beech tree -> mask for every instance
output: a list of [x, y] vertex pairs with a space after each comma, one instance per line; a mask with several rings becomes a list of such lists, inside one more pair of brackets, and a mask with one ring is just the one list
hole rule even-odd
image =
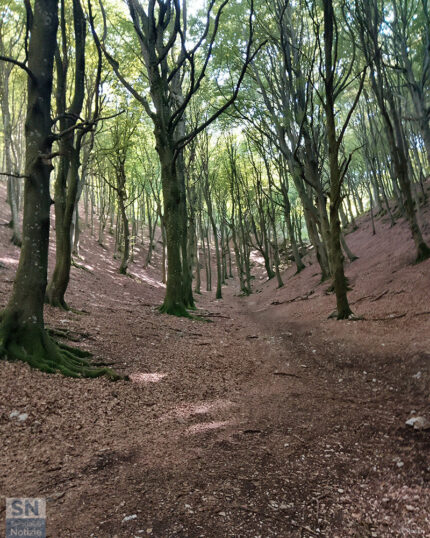
[[59, 161], [54, 193], [55, 209], [56, 251], [56, 262], [53, 274], [48, 286], [46, 294], [46, 301], [52, 305], [68, 309], [65, 296], [69, 280], [73, 242], [71, 234], [71, 226], [77, 200], [79, 182], [80, 152], [83, 138], [88, 129], [77, 129], [77, 124], [79, 120], [84, 102], [85, 90], [85, 57], [86, 23], [80, 0], [73, 0], [73, 16], [75, 57], [74, 68], [74, 88], [70, 106], [67, 106], [67, 94], [70, 89], [68, 83], [70, 57], [66, 23], [66, 11], [65, 0], [60, 1], [61, 43], [56, 49], [55, 59], [56, 67], [56, 107], [57, 121], [59, 125], [58, 142]]
[[[12, 70], [15, 66], [14, 62], [0, 61], [0, 101], [3, 129], [4, 167], [3, 173], [7, 178], [8, 201], [10, 206], [11, 212], [10, 226], [12, 230], [11, 242], [20, 247], [22, 242], [19, 218], [19, 208], [20, 176], [16, 160], [13, 156], [15, 144], [13, 138], [13, 104], [10, 94], [10, 90]], [[0, 12], [0, 58], [5, 58], [18, 59], [24, 27], [16, 16], [5, 6], [4, 11]], [[7, 29], [13, 26], [16, 32], [12, 37], [7, 30]]]
[[[121, 70], [121, 64], [109, 53], [105, 39], [98, 42], [110, 64], [121, 82], [138, 101], [153, 122], [157, 153], [160, 160], [167, 248], [167, 260], [168, 270], [165, 299], [160, 311], [175, 315], [188, 316], [187, 308], [194, 307], [187, 255], [186, 192], [184, 176], [183, 149], [193, 138], [217, 119], [236, 99], [247, 68], [261, 46], [252, 51], [254, 6], [252, 0], [249, 16], [249, 36], [242, 68], [230, 97], [211, 115], [199, 125], [186, 132], [186, 112], [193, 97], [198, 93], [209, 64], [221, 19], [228, 0], [224, 0], [216, 10], [215, 0], [211, 0], [206, 11], [206, 21], [203, 30], [192, 47], [188, 42], [188, 22], [186, 1], [172, 0], [150, 0], [146, 10], [140, 0], [127, 0], [130, 15], [139, 45], [150, 95], [150, 102], [143, 92], [130, 82]], [[108, 31], [104, 14], [104, 38]]]
[[412, 190], [412, 181], [408, 159], [408, 144], [404, 132], [400, 110], [397, 104], [388, 67], [383, 57], [383, 50], [379, 35], [379, 28], [383, 20], [382, 3], [378, 0], [361, 0], [357, 4], [356, 13], [362, 49], [369, 65], [371, 87], [375, 96], [385, 128], [394, 174], [399, 183], [406, 215], [408, 219], [412, 236], [416, 249], [416, 262], [424, 261], [430, 257], [430, 248], [425, 241], [418, 222]]
[[89, 354], [52, 341], [45, 328], [43, 310], [47, 278], [47, 271], [51, 198], [49, 187], [50, 176], [53, 168], [51, 101], [54, 57], [58, 24], [58, 0], [34, 0], [34, 10], [27, 0], [27, 26], [29, 33], [27, 61], [17, 63], [27, 74], [27, 88], [28, 98], [25, 135], [26, 143], [22, 249], [11, 297], [0, 318], [0, 357], [22, 360], [46, 372], [60, 372], [72, 376], [97, 376], [105, 374], [113, 378], [118, 377], [108, 368], [92, 369], [86, 358]]
[[[339, 128], [336, 124], [336, 101], [349, 85], [353, 77], [357, 77], [356, 57], [354, 44], [352, 40], [352, 57], [349, 63], [343, 69], [339, 70], [340, 59], [338, 53], [340, 45], [339, 40], [339, 29], [340, 21], [336, 19], [332, 0], [323, 0], [324, 26], [324, 55], [321, 51], [320, 64], [320, 74], [324, 84], [324, 94], [321, 98], [325, 113], [330, 181], [330, 235], [329, 252], [337, 305], [336, 318], [341, 319], [348, 319], [352, 314], [347, 297], [347, 282], [344, 272], [344, 263], [341, 245], [341, 228], [340, 224], [341, 194], [342, 185], [352, 158], [351, 154], [341, 159], [340, 151], [346, 130], [357, 105], [362, 91], [365, 79], [365, 69], [360, 76], [360, 82], [345, 118]], [[316, 18], [314, 18], [315, 30], [320, 31]], [[344, 24], [348, 25], [348, 21], [344, 19]]]

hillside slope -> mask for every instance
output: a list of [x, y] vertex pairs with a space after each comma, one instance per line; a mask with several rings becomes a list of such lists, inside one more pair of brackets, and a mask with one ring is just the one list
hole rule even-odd
[[[85, 231], [82, 238], [82, 263], [89, 271], [73, 268], [68, 301], [75, 311], [63, 312], [46, 307], [47, 326], [67, 333], [76, 344], [130, 376], [133, 381], [76, 380], [34, 371], [24, 364], [0, 361], [0, 435], [3, 447], [0, 468], [0, 513], [4, 519], [4, 496], [48, 497], [48, 534], [52, 537], [127, 537], [147, 535], [159, 537], [340, 536], [430, 536], [430, 433], [404, 425], [410, 415], [430, 416], [430, 261], [413, 266], [413, 245], [405, 222], [390, 228], [384, 219], [376, 221], [377, 235], [372, 237], [368, 216], [359, 219], [359, 229], [347, 236], [348, 245], [360, 258], [347, 266], [354, 312], [366, 319], [354, 323], [326, 319], [334, 307], [333, 295], [326, 295], [327, 283], [320, 284], [315, 263], [296, 276], [291, 268], [284, 273], [285, 286], [277, 290], [275, 281], [263, 282], [261, 268], [256, 266], [256, 293], [247, 298], [239, 297], [236, 279], [223, 289], [224, 300], [214, 301], [214, 291], [196, 298], [200, 312], [213, 323], [180, 319], [159, 314], [156, 308], [164, 296], [157, 266], [143, 271], [144, 247], [139, 250], [130, 268], [134, 278], [118, 275], [109, 235], [104, 249]], [[0, 306], [6, 305], [20, 251], [8, 243], [9, 230], [0, 225]], [[0, 224], [7, 222], [8, 208], [0, 202]], [[426, 238], [430, 239], [430, 213], [424, 212]], [[14, 410], [29, 416], [20, 422], [14, 415]]]

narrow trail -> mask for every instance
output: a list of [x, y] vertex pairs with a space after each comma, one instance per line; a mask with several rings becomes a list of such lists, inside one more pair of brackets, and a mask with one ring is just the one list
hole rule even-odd
[[[246, 298], [238, 297], [237, 280], [229, 280], [220, 302], [206, 292], [197, 298], [199, 310], [210, 322], [177, 318], [157, 313], [164, 291], [155, 268], [141, 270], [143, 252], [137, 252], [131, 278], [117, 274], [107, 237], [107, 249], [83, 236], [82, 253], [87, 271], [73, 267], [68, 301], [80, 311], [63, 312], [46, 307], [47, 326], [67, 333], [73, 344], [93, 352], [97, 360], [108, 360], [114, 368], [130, 375], [132, 382], [111, 383], [103, 379], [69, 379], [32, 370], [25, 364], [1, 361], [0, 435], [3, 441], [0, 475], [0, 496], [39, 496], [48, 498], [48, 536], [67, 537], [127, 538], [136, 536], [173, 537], [370, 537], [430, 536], [430, 442], [427, 432], [416, 432], [403, 424], [412, 408], [423, 409], [428, 403], [428, 356], [426, 352], [426, 317], [416, 328], [412, 316], [387, 322], [336, 322], [325, 319], [331, 299], [318, 284], [313, 266], [279, 290], [271, 289], [272, 283], [256, 282], [256, 293]], [[378, 276], [378, 291], [363, 289], [358, 276], [367, 272], [359, 262], [348, 268], [354, 282], [353, 301], [366, 296], [374, 297], [357, 304], [381, 317], [394, 310], [393, 298], [402, 300], [401, 307], [413, 311], [404, 292], [416, 272], [425, 274], [425, 266], [411, 267], [401, 257], [392, 268], [390, 291], [379, 298], [385, 282], [382, 274]], [[4, 305], [11, 287], [19, 251], [0, 236], [3, 245], [0, 296]], [[289, 299], [311, 289], [315, 290], [310, 300], [289, 303]], [[355, 250], [369, 249], [358, 233], [350, 240]], [[10, 418], [13, 410], [29, 414], [25, 422]], [[426, 288], [417, 299], [425, 303]], [[374, 343], [386, 342], [384, 349]]]

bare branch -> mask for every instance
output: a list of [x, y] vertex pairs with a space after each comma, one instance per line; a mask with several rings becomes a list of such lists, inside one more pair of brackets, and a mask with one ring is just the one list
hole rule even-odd
[[19, 67], [24, 70], [34, 83], [36, 83], [36, 78], [32, 72], [25, 63], [24, 63], [13, 58], [1, 55], [0, 56], [0, 61], [5, 61], [13, 64]]

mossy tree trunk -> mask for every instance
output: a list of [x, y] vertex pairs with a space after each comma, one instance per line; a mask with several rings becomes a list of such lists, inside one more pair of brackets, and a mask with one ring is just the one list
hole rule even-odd
[[[210, 62], [222, 12], [227, 2], [215, 6], [216, 2], [210, 2], [207, 8], [202, 32], [195, 45], [189, 48], [187, 10], [186, 3], [173, 0], [146, 3], [139, 0], [127, 0], [130, 15], [139, 45], [145, 76], [148, 82], [151, 105], [145, 94], [139, 92], [121, 71], [120, 66], [97, 36], [92, 16], [90, 20], [98, 49], [102, 50], [120, 81], [141, 105], [154, 124], [156, 147], [160, 159], [164, 207], [164, 215], [167, 245], [168, 270], [166, 292], [161, 311], [170, 314], [188, 316], [187, 307], [193, 307], [191, 276], [188, 270], [185, 184], [182, 174], [182, 152], [184, 147], [223, 113], [236, 99], [248, 66], [262, 45], [252, 52], [254, 6], [252, 0], [249, 18], [249, 35], [244, 62], [234, 89], [229, 98], [206, 119], [185, 135], [184, 125], [185, 116], [194, 95], [198, 93]], [[198, 63], [195, 58], [199, 50], [203, 51], [203, 61]], [[104, 34], [107, 35], [106, 16], [103, 12]], [[183, 80], [188, 80], [187, 90], [183, 92]], [[98, 4], [104, 12], [103, 2]]]
[[216, 299], [222, 299], [222, 269], [219, 240], [217, 224], [215, 218], [212, 201], [212, 195], [210, 187], [209, 175], [209, 171], [205, 169], [204, 174], [204, 183], [203, 187], [204, 191], [208, 216], [210, 223], [211, 223], [214, 240], [215, 253], [216, 257], [217, 277], [216, 295]]
[[32, 74], [28, 78], [28, 101], [25, 128], [26, 144], [23, 227], [23, 240], [20, 258], [11, 298], [2, 316], [1, 334], [3, 348], [6, 348], [8, 341], [7, 329], [30, 334], [44, 329], [43, 310], [47, 276], [47, 264], [49, 237], [49, 216], [51, 201], [49, 189], [50, 174], [53, 168], [50, 157], [52, 146], [50, 103], [52, 88], [52, 72], [58, 22], [57, 0], [36, 0], [34, 10], [29, 47], [29, 60], [28, 67]]
[[170, 314], [181, 316], [188, 316], [184, 295], [183, 276], [183, 267], [181, 257], [183, 222], [181, 195], [181, 187], [178, 180], [173, 139], [157, 127], [155, 131], [156, 141], [156, 147], [161, 163], [161, 176], [163, 192], [164, 212], [164, 222], [166, 234], [167, 250], [167, 275], [166, 292], [161, 311]]
[[34, 13], [30, 13], [28, 23], [30, 30], [30, 36], [28, 54], [28, 98], [25, 128], [26, 145], [23, 230], [23, 241], [19, 263], [11, 296], [5, 310], [1, 313], [0, 330], [0, 357], [12, 360], [22, 360], [43, 371], [52, 373], [59, 371], [66, 375], [77, 377], [107, 375], [113, 379], [120, 377], [107, 368], [92, 369], [85, 358], [90, 354], [53, 342], [45, 330], [43, 311], [47, 278], [50, 214], [51, 199], [49, 189], [49, 183], [52, 166], [51, 100], [53, 73], [53, 63], [58, 23], [58, 0], [36, 0], [34, 4]]
[[118, 190], [118, 203], [122, 221], [123, 225], [123, 249], [119, 271], [120, 274], [126, 275], [128, 267], [130, 256], [130, 233], [129, 220], [127, 214], [126, 206], [125, 175], [124, 178], [124, 186]]

